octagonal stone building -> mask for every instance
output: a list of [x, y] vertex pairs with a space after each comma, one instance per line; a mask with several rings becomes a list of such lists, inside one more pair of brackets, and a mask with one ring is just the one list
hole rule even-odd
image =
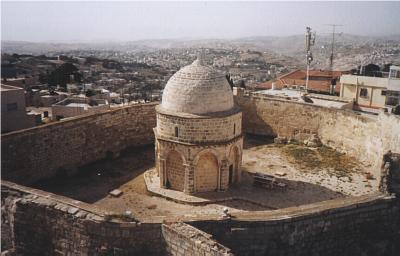
[[161, 104], [156, 107], [157, 115], [157, 126], [154, 130], [156, 141], [155, 145], [156, 151], [156, 166], [160, 180], [160, 187], [181, 191], [190, 194], [198, 192], [219, 191], [224, 191], [232, 184], [239, 182], [241, 177], [241, 166], [243, 145], [242, 124], [242, 112], [234, 103], [232, 92], [224, 74], [204, 64], [201, 59], [197, 59], [192, 64], [182, 68], [171, 77], [164, 90]]

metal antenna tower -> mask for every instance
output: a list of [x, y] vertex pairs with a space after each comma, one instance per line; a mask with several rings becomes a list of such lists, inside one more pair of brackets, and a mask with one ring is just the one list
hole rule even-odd
[[330, 63], [329, 64], [330, 70], [332, 73], [333, 69], [334, 55], [335, 34], [336, 27], [342, 26], [344, 25], [336, 24], [326, 24], [327, 26], [331, 26], [332, 28], [332, 34], [331, 49], [331, 53], [329, 59]]
[[315, 43], [316, 33], [312, 33], [310, 27], [306, 27], [306, 59], [307, 67], [306, 82], [306, 86], [305, 90], [307, 94], [308, 90], [309, 74], [310, 65], [313, 59], [311, 51], [311, 45], [312, 47]]

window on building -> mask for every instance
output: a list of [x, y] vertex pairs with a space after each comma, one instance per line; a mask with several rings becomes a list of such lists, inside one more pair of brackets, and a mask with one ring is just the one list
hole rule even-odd
[[178, 137], [179, 134], [178, 127], [175, 127], [175, 137]]
[[389, 78], [400, 78], [400, 70], [391, 69], [389, 74]]
[[400, 104], [400, 92], [394, 91], [388, 91], [386, 97], [386, 105], [393, 106], [397, 106], [395, 105]]
[[365, 88], [361, 88], [360, 91], [360, 95], [359, 93], [360, 97], [368, 97], [368, 90]]
[[18, 107], [17, 103], [10, 103], [8, 104], [7, 105], [7, 111], [14, 111], [18, 109]]
[[235, 135], [236, 131], [236, 124], [234, 124], [233, 129], [233, 135]]
[[386, 90], [382, 90], [381, 93], [382, 96], [386, 96]]

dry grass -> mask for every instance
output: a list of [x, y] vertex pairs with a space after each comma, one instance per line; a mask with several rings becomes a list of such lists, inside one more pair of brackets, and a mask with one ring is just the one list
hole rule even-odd
[[338, 177], [346, 177], [351, 178], [351, 174], [356, 171], [356, 161], [352, 158], [331, 148], [325, 146], [318, 148], [314, 149], [299, 145], [286, 145], [281, 149], [288, 157], [289, 161], [293, 162], [299, 166], [302, 170], [317, 171], [321, 169], [326, 169], [331, 170], [331, 174]]

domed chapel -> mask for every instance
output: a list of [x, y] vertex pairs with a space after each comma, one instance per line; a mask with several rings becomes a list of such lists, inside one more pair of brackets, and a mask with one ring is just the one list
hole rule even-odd
[[233, 96], [230, 86], [224, 74], [206, 65], [200, 57], [190, 65], [183, 67], [170, 78], [164, 90], [161, 104], [156, 107], [157, 117], [157, 126], [155, 130], [156, 166], [160, 180], [160, 187], [181, 191], [187, 194], [192, 194], [197, 192], [224, 191], [232, 184], [239, 182], [241, 177], [241, 166], [243, 145], [242, 124], [242, 112], [234, 103]]

